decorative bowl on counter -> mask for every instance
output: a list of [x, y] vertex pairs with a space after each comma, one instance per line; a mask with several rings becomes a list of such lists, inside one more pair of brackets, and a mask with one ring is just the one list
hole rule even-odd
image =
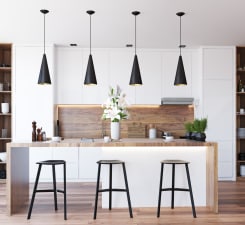
[[165, 141], [170, 141], [174, 140], [174, 137], [172, 136], [165, 136]]
[[50, 139], [54, 142], [58, 142], [61, 141], [61, 137], [57, 136], [55, 136]]

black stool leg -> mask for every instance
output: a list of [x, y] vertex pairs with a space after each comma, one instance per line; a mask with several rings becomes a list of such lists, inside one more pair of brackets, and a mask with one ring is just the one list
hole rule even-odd
[[112, 164], [110, 164], [109, 167], [109, 210], [111, 210], [112, 200]]
[[63, 183], [64, 181], [64, 220], [67, 220], [67, 206], [66, 191], [66, 163], [65, 161], [63, 165], [63, 169], [64, 175], [63, 173], [64, 179]]
[[36, 193], [36, 191], [38, 184], [39, 179], [42, 165], [40, 163], [39, 165], [36, 178], [33, 191], [32, 197], [28, 213], [28, 215], [27, 219], [30, 219], [32, 211], [34, 201]]
[[161, 163], [161, 169], [160, 176], [160, 180], [159, 193], [158, 202], [157, 217], [160, 217], [160, 213], [161, 201], [162, 187], [163, 177], [163, 173], [164, 165], [165, 164]]
[[96, 193], [95, 201], [94, 212], [94, 218], [92, 219], [96, 219], [97, 211], [98, 198], [99, 188], [100, 178], [101, 164], [98, 164], [98, 171], [97, 178]]
[[132, 210], [130, 197], [128, 184], [126, 170], [125, 165], [123, 162], [122, 164], [124, 176], [125, 184], [127, 195], [128, 203], [130, 218], [133, 218], [133, 215]]
[[194, 200], [193, 196], [191, 183], [190, 178], [189, 170], [188, 168], [188, 164], [185, 164], [187, 177], [189, 188], [190, 195], [192, 207], [193, 217], [196, 218], [196, 213], [195, 209]]
[[54, 200], [55, 210], [58, 210], [57, 203], [57, 195], [56, 180], [55, 165], [52, 165], [52, 169], [53, 179], [53, 186], [54, 196]]
[[174, 195], [175, 181], [175, 164], [172, 164], [172, 181], [171, 196], [171, 207], [173, 210], [174, 206]]

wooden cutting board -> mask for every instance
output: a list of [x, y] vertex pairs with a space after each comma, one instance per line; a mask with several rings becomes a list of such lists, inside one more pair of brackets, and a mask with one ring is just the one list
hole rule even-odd
[[145, 125], [144, 125], [140, 123], [132, 123], [128, 125], [128, 138], [145, 138], [146, 136], [146, 130]]

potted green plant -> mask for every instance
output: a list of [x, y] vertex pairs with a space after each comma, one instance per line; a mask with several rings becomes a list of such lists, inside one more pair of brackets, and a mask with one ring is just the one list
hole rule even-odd
[[193, 130], [193, 126], [192, 122], [187, 122], [184, 124], [186, 132], [185, 135], [186, 139], [191, 139], [191, 137]]
[[205, 141], [206, 137], [205, 131], [207, 127], [207, 118], [203, 118], [199, 119], [195, 119], [193, 122], [193, 130], [195, 134], [195, 140], [200, 141]]

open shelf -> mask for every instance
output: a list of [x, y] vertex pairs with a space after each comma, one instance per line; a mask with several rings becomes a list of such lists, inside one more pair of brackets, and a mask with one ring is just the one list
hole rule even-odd
[[[12, 117], [11, 113], [12, 107], [12, 93], [11, 89], [12, 83], [12, 69], [11, 64], [12, 66], [12, 44], [6, 43], [0, 43], [0, 97], [0, 152], [6, 152], [6, 143], [11, 142], [12, 132], [11, 127], [12, 129]], [[0, 162], [0, 174], [2, 175], [6, 173], [7, 167], [7, 162]], [[9, 112], [5, 114], [1, 113], [2, 112], [1, 103], [9, 103]], [[3, 129], [7, 129], [7, 131], [6, 136], [2, 136], [3, 134], [2, 128]], [[0, 177], [0, 183], [6, 183], [6, 179], [1, 179], [1, 175]]]

